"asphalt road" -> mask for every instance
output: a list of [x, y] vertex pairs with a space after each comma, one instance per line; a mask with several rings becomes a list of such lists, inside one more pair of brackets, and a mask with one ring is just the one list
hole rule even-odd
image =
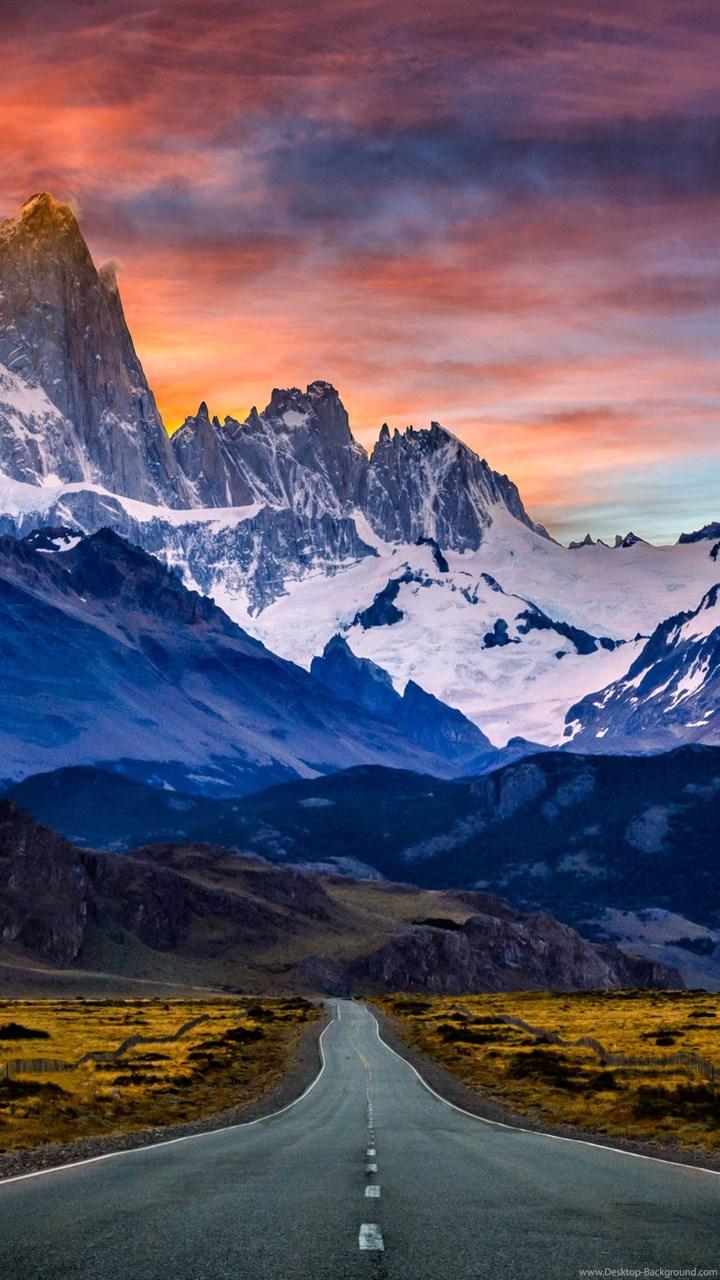
[[720, 1175], [487, 1124], [452, 1109], [425, 1089], [410, 1067], [380, 1041], [375, 1020], [363, 1006], [338, 1001], [337, 1018], [324, 1033], [325, 1070], [299, 1103], [267, 1120], [0, 1185], [0, 1276], [5, 1280], [228, 1280], [337, 1280], [364, 1275], [376, 1280], [532, 1280], [536, 1277], [579, 1277], [583, 1268], [598, 1268], [598, 1274], [661, 1274], [674, 1268], [720, 1268]]

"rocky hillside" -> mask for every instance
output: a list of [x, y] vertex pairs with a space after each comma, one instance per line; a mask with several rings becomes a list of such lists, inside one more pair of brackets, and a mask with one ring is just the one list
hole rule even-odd
[[10, 794], [40, 819], [87, 846], [122, 849], [141, 842], [208, 839], [285, 863], [316, 863], [414, 882], [425, 887], [492, 888], [526, 909], [545, 909], [575, 925], [606, 912], [667, 912], [677, 915], [675, 937], [683, 937], [682, 917], [711, 932], [720, 929], [717, 830], [720, 819], [720, 752], [714, 748], [692, 747], [646, 758], [547, 753], [525, 757], [482, 776], [446, 781], [403, 771], [366, 768], [350, 769], [325, 778], [281, 785], [232, 801], [146, 787], [131, 779], [93, 769], [69, 769], [32, 777], [12, 787]]
[[263, 991], [296, 990], [342, 993], [407, 989], [447, 992], [511, 989], [541, 985], [556, 989], [675, 985], [679, 976], [661, 966], [630, 960], [612, 946], [597, 947], [546, 915], [525, 916], [488, 894], [423, 893], [403, 885], [363, 883], [274, 865], [207, 845], [150, 846], [122, 856], [80, 850], [33, 821], [11, 801], [0, 804], [0, 974], [5, 982], [42, 981], [41, 968], [53, 984], [53, 965], [77, 973], [101, 971], [122, 980], [167, 980]]

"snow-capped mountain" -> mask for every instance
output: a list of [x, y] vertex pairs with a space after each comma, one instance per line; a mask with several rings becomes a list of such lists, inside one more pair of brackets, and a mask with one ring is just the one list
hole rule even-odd
[[672, 617], [660, 624], [622, 679], [585, 698], [568, 712], [566, 736], [579, 750], [632, 751], [641, 744], [643, 749], [669, 749], [683, 742], [718, 743], [720, 733], [720, 585], [714, 585], [703, 598], [698, 608]]
[[196, 504], [203, 507], [244, 505], [258, 503], [291, 510], [310, 519], [326, 514], [341, 517], [358, 506], [368, 467], [367, 455], [351, 436], [348, 417], [336, 390], [327, 382], [315, 381], [302, 393], [299, 389], [275, 390], [262, 415], [254, 408], [244, 424], [227, 416], [222, 426], [217, 418], [210, 422], [206, 404], [201, 405], [196, 417], [187, 419], [172, 439], [172, 447], [183, 470], [193, 484]]
[[563, 741], [567, 709], [587, 694], [622, 678], [661, 619], [677, 611], [678, 604], [693, 607], [719, 576], [707, 541], [660, 548], [641, 543], [625, 548], [588, 547], [581, 554], [564, 549], [497, 511], [480, 548], [475, 552], [438, 551], [433, 545], [375, 544], [377, 555], [345, 568], [340, 579], [318, 575], [288, 584], [288, 592], [246, 622], [252, 632], [293, 661], [307, 665], [337, 631], [358, 657], [369, 659], [390, 673], [399, 691], [411, 679], [473, 720], [495, 745], [503, 746], [516, 735], [550, 746]]
[[516, 487], [437, 423], [426, 430], [391, 431], [384, 424], [370, 458], [353, 439], [346, 411], [334, 386], [317, 380], [303, 393], [297, 388], [273, 391], [271, 401], [261, 415], [254, 408], [244, 424], [231, 418], [210, 420], [206, 404], [173, 435], [172, 444], [181, 467], [193, 485], [197, 503], [204, 507], [264, 503], [313, 518], [325, 514], [340, 517], [362, 512], [375, 536], [387, 542], [411, 542], [430, 537], [455, 550], [477, 549], [492, 521], [492, 508], [502, 506], [524, 524], [547, 536], [526, 514]]
[[387, 424], [383, 425], [370, 459], [364, 509], [372, 530], [386, 542], [414, 543], [424, 539], [432, 539], [442, 546], [461, 552], [477, 550], [492, 523], [494, 509], [505, 510], [520, 522], [547, 539], [547, 532], [527, 515], [516, 487], [508, 478], [495, 472], [471, 450], [434, 421], [428, 430], [389, 431]]
[[174, 505], [187, 501], [186, 487], [128, 332], [113, 269], [97, 271], [71, 209], [43, 193], [28, 200], [17, 217], [0, 223], [0, 464], [4, 475], [33, 483], [93, 481], [127, 496]]
[[[86, 535], [107, 526], [180, 572], [187, 587], [211, 597], [238, 624], [280, 656], [307, 668], [337, 634], [355, 657], [383, 669], [401, 699], [409, 682], [463, 714], [498, 747], [517, 736], [549, 746], [564, 742], [568, 708], [625, 678], [648, 638], [665, 619], [693, 609], [720, 578], [715, 540], [687, 534], [676, 547], [653, 547], [631, 534], [619, 536], [613, 549], [589, 539], [573, 551], [559, 546], [527, 514], [515, 486], [436, 422], [427, 429], [382, 430], [369, 457], [354, 439], [339, 393], [327, 382], [273, 392], [266, 408], [241, 421], [211, 417], [205, 404], [170, 439], [164, 430], [126, 327], [112, 273], [96, 270], [72, 212], [47, 196], [39, 196], [0, 228], [0, 532], [22, 537], [45, 526], [70, 527]], [[646, 730], [635, 719], [641, 748]]]

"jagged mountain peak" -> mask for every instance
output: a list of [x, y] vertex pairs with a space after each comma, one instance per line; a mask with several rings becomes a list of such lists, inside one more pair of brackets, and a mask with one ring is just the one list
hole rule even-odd
[[631, 530], [624, 535], [617, 533], [614, 540], [614, 548], [628, 548], [640, 543], [646, 543], [646, 540], [637, 535]]
[[428, 427], [416, 428], [413, 424], [409, 424], [402, 429], [395, 427], [392, 432], [386, 422], [382, 426], [371, 456], [382, 453], [385, 448], [402, 442], [404, 448], [409, 452], [432, 452], [453, 443], [461, 449], [469, 448], [438, 422], [433, 420]]
[[271, 423], [274, 429], [285, 432], [305, 429], [317, 432], [341, 445], [359, 449], [351, 433], [348, 415], [337, 390], [331, 383], [323, 380], [315, 380], [309, 384], [304, 392], [298, 387], [273, 389], [270, 401], [262, 415], [256, 415], [253, 421], [259, 420]]
[[435, 420], [426, 429], [409, 426], [402, 432], [395, 429], [392, 434], [385, 423], [371, 454], [367, 496], [367, 516], [373, 528], [387, 541], [417, 542], [421, 539], [431, 538], [441, 547], [465, 550], [478, 549], [492, 521], [494, 509], [503, 507], [522, 523], [544, 537], [548, 534], [527, 515], [516, 487], [507, 477], [496, 472], [473, 449]]
[[720, 539], [720, 521], [715, 521], [707, 524], [695, 531], [687, 533], [681, 533], [678, 539], [679, 545], [697, 542], [707, 540], [713, 540]]
[[17, 216], [9, 218], [0, 225], [0, 236], [10, 237], [21, 235], [39, 240], [51, 237], [71, 235], [84, 242], [76, 216], [69, 205], [57, 199], [47, 192], [39, 192], [25, 201]]
[[334, 634], [326, 644], [321, 656], [314, 657], [311, 666], [312, 675], [338, 696], [354, 703], [359, 707], [396, 728], [423, 748], [453, 762], [461, 769], [472, 771], [494, 755], [494, 749], [486, 736], [457, 709], [448, 705], [425, 690], [415, 680], [409, 680], [402, 695], [397, 692], [387, 671], [369, 659], [358, 657], [341, 634]]
[[[18, 214], [0, 227], [0, 363], [19, 384], [10, 388], [11, 404], [0, 408], [0, 471], [12, 478], [32, 483], [91, 481], [123, 496], [176, 506], [186, 504], [189, 492], [176, 464], [167, 435], [128, 331], [112, 266], [98, 273], [72, 209], [45, 192], [28, 200]], [[18, 410], [35, 403], [41, 390], [57, 414], [43, 406], [42, 413], [26, 413], [18, 425]]]

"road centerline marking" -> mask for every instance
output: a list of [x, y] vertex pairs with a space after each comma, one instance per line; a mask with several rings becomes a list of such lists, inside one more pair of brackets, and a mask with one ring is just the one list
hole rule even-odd
[[365, 1198], [380, 1198], [381, 1194], [381, 1190], [379, 1184], [368, 1184], [365, 1188]]
[[379, 1225], [374, 1223], [364, 1223], [360, 1225], [358, 1241], [358, 1245], [361, 1250], [373, 1250], [384, 1251], [384, 1243], [381, 1231]]
[[378, 1166], [375, 1162], [366, 1164], [366, 1173], [371, 1174], [376, 1174], [378, 1171]]

